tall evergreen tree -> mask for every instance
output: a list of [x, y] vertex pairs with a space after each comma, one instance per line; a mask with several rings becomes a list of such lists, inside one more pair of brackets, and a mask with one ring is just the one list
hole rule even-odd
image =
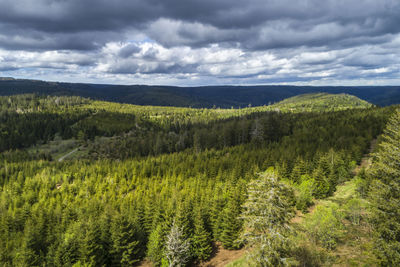
[[229, 249], [236, 249], [240, 247], [240, 243], [237, 242], [240, 235], [240, 231], [242, 227], [242, 222], [239, 218], [241, 211], [241, 207], [240, 192], [235, 188], [230, 191], [228, 198], [228, 201], [222, 213], [222, 230], [221, 234], [220, 239], [224, 248]]
[[131, 222], [123, 215], [117, 214], [113, 219], [111, 226], [112, 249], [113, 259], [113, 263], [116, 265], [125, 266], [132, 265], [140, 260], [142, 256], [142, 245], [141, 241], [143, 240], [142, 234], [142, 230], [138, 226], [138, 222]]
[[159, 223], [150, 235], [149, 238], [147, 246], [147, 256], [152, 262], [155, 266], [160, 266], [162, 262], [164, 255], [164, 245], [167, 232], [167, 230], [165, 224]]
[[87, 225], [85, 236], [83, 239], [83, 244], [81, 249], [82, 251], [81, 253], [83, 257], [85, 262], [89, 263], [95, 266], [102, 266], [106, 264], [107, 257], [109, 253], [107, 249], [108, 249], [105, 243], [102, 239], [102, 233], [100, 224], [96, 221], [90, 220]]
[[185, 266], [190, 258], [190, 244], [189, 240], [185, 239], [184, 234], [181, 228], [174, 222], [168, 235], [166, 239], [165, 249], [165, 253], [169, 263], [169, 267], [178, 267]]
[[317, 167], [314, 171], [312, 176], [313, 176], [315, 182], [314, 183], [314, 196], [317, 198], [323, 198], [328, 196], [330, 191], [330, 186], [327, 178], [324, 173], [323, 169], [319, 167]]
[[194, 227], [195, 227], [193, 236], [191, 240], [191, 243], [192, 253], [194, 257], [201, 261], [205, 260], [209, 258], [212, 252], [211, 239], [210, 233], [208, 233], [203, 220], [202, 215], [199, 208], [199, 211], [195, 213], [194, 223]]
[[371, 189], [369, 193], [369, 197], [372, 207], [372, 214], [371, 219], [376, 235], [376, 250], [379, 256], [382, 261], [382, 265], [389, 266], [400, 266], [400, 110], [397, 110], [391, 118], [384, 132], [378, 151], [374, 154], [373, 163], [371, 170], [371, 174], [375, 179], [371, 185]]
[[290, 259], [288, 255], [289, 241], [287, 237], [290, 229], [289, 226], [290, 219], [294, 216], [294, 211], [292, 203], [293, 193], [286, 185], [278, 181], [277, 175], [273, 171], [269, 171], [262, 174], [248, 184], [248, 198], [243, 206], [244, 209], [241, 217], [244, 219], [244, 229], [243, 238], [251, 248], [248, 256], [252, 266], [283, 266], [289, 263]]
[[40, 265], [40, 249], [43, 245], [44, 244], [40, 244], [40, 236], [38, 236], [39, 232], [36, 229], [34, 223], [30, 220], [28, 220], [26, 226], [25, 225], [25, 230], [22, 249], [22, 260], [24, 265], [29, 266], [33, 266]]

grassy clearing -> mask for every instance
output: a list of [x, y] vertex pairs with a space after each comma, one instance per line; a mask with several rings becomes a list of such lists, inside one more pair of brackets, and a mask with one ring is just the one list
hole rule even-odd
[[50, 155], [53, 160], [56, 160], [61, 157], [65, 154], [71, 151], [79, 146], [78, 141], [73, 139], [63, 140], [61, 139], [56, 137], [54, 140], [44, 144], [38, 144], [31, 147], [27, 150], [29, 153], [34, 154], [38, 154], [42, 153], [48, 155]]
[[245, 255], [240, 258], [226, 265], [226, 267], [250, 267], [250, 266], [246, 261], [246, 255]]
[[[293, 228], [295, 232], [293, 238], [293, 242], [295, 246], [294, 254], [299, 266], [378, 266], [379, 263], [372, 252], [373, 248], [372, 234], [370, 226], [367, 220], [368, 213], [367, 212], [369, 203], [364, 199], [358, 197], [356, 179], [353, 179], [338, 186], [334, 195], [326, 199], [315, 201], [315, 205], [309, 209], [309, 213], [305, 214], [298, 214], [297, 219], [293, 221]], [[337, 215], [338, 220], [338, 224], [332, 224], [332, 218], [328, 218], [330, 221], [327, 227], [333, 228], [338, 227], [332, 238], [335, 238], [335, 244], [330, 248], [326, 248], [320, 240], [315, 240], [310, 233], [309, 224], [315, 214], [322, 211], [331, 210]], [[225, 266], [229, 267], [247, 267], [250, 265], [246, 261], [246, 254]], [[311, 228], [312, 231], [318, 232], [324, 226], [317, 223], [317, 229]], [[321, 221], [321, 216], [316, 218]], [[327, 234], [329, 236], [329, 230]]]
[[50, 157], [53, 161], [57, 161], [65, 156], [65, 160], [69, 160], [82, 158], [86, 156], [88, 152], [86, 147], [82, 146], [82, 142], [75, 139], [71, 139], [63, 140], [56, 136], [54, 140], [47, 142], [49, 143], [35, 145], [27, 149], [28, 153], [35, 155], [43, 154]]
[[[298, 232], [296, 237], [302, 250], [312, 253], [311, 257], [313, 265], [326, 266], [378, 266], [377, 260], [372, 252], [373, 246], [371, 229], [367, 219], [368, 215], [368, 207], [369, 203], [364, 199], [358, 197], [356, 179], [352, 179], [337, 187], [337, 190], [333, 196], [323, 200], [319, 200], [311, 213], [305, 215], [303, 219], [295, 226]], [[325, 227], [321, 224], [315, 224], [314, 228], [310, 228], [310, 223], [315, 215], [315, 211], [320, 211], [324, 209], [334, 211], [339, 221], [335, 232], [330, 232], [330, 229], [325, 230], [325, 240], [331, 233], [334, 244], [331, 248], [327, 248], [321, 240], [310, 238], [310, 229], [313, 231], [321, 231], [320, 228]], [[309, 261], [310, 254], [302, 260]], [[300, 255], [300, 258], [305, 255]]]

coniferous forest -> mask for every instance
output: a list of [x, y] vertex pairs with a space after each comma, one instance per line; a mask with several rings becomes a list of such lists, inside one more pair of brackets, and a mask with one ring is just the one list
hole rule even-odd
[[400, 112], [397, 106], [378, 107], [351, 95], [318, 93], [297, 96], [269, 105], [236, 109], [141, 106], [93, 100], [76, 96], [55, 96], [28, 94], [0, 97], [0, 266], [141, 266], [146, 263], [155, 266], [198, 266], [216, 256], [219, 248], [245, 251], [244, 256], [231, 262], [231, 266], [397, 266], [400, 262]]

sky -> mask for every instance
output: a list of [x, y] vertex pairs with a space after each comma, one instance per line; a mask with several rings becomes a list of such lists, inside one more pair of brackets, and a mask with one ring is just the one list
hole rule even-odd
[[394, 0], [0, 0], [0, 77], [9, 77], [71, 82], [130, 84], [156, 84], [188, 86], [230, 84], [239, 85], [266, 84], [323, 85], [400, 85], [400, 0]]

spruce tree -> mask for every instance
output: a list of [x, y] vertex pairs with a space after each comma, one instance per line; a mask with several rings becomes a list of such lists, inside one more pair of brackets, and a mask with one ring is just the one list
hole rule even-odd
[[40, 260], [40, 256], [38, 252], [40, 247], [41, 247], [40, 241], [40, 237], [39, 237], [34, 224], [31, 220], [28, 220], [26, 225], [25, 227], [25, 231], [23, 240], [22, 253], [22, 260], [24, 265], [29, 266], [37, 266], [41, 264]]
[[323, 169], [319, 167], [317, 167], [314, 171], [312, 176], [313, 176], [315, 182], [314, 183], [314, 196], [317, 198], [323, 198], [328, 196], [330, 191], [330, 186], [327, 178], [324, 173]]
[[222, 226], [223, 220], [222, 213], [224, 206], [224, 202], [222, 198], [221, 199], [222, 191], [219, 187], [215, 192], [214, 194], [214, 198], [212, 202], [211, 213], [210, 219], [212, 227], [213, 239], [216, 240], [220, 240], [220, 238], [222, 231]]
[[239, 218], [241, 211], [241, 206], [240, 195], [238, 190], [232, 191], [229, 194], [228, 198], [228, 202], [222, 213], [222, 231], [220, 236], [220, 240], [224, 248], [229, 249], [236, 249], [240, 247], [240, 243], [236, 242], [239, 237], [242, 226], [242, 222]]
[[185, 238], [189, 238], [193, 233], [193, 224], [192, 219], [193, 221], [192, 214], [192, 204], [189, 202], [185, 201], [180, 203], [177, 209], [178, 209], [176, 214], [175, 221], [177, 225], [182, 231]]
[[166, 238], [165, 250], [165, 254], [168, 260], [170, 267], [175, 267], [185, 266], [190, 258], [190, 244], [189, 240], [185, 239], [184, 234], [181, 228], [174, 222], [171, 228], [170, 232]]
[[107, 248], [105, 243], [102, 239], [102, 231], [100, 224], [94, 220], [90, 220], [87, 225], [85, 236], [83, 240], [83, 244], [81, 249], [83, 257], [85, 262], [93, 264], [95, 266], [102, 266], [106, 264], [106, 260], [108, 253]]
[[156, 266], [160, 266], [163, 258], [164, 256], [164, 244], [167, 232], [165, 224], [161, 223], [156, 226], [156, 227], [150, 235], [149, 238], [147, 246], [147, 257], [151, 260], [155, 267]]
[[142, 230], [138, 228], [138, 222], [131, 222], [126, 218], [122, 215], [116, 215], [113, 219], [111, 226], [112, 249], [113, 259], [113, 264], [123, 266], [132, 265], [140, 260], [142, 256], [141, 241], [142, 239], [141, 234]]
[[279, 182], [276, 173], [269, 171], [262, 174], [248, 184], [248, 197], [243, 206], [244, 209], [241, 217], [244, 221], [244, 229], [243, 238], [251, 249], [248, 255], [250, 263], [254, 266], [282, 266], [290, 263], [288, 252], [289, 245], [288, 234], [290, 230], [289, 223], [291, 219], [294, 215], [294, 211], [292, 203], [293, 193], [285, 184]]
[[210, 234], [208, 233], [206, 228], [200, 211], [197, 211], [194, 219], [194, 223], [195, 227], [193, 236], [191, 240], [192, 254], [194, 257], [201, 261], [208, 259], [212, 253], [211, 238]]
[[382, 261], [382, 265], [393, 266], [400, 266], [400, 173], [400, 110], [397, 110], [389, 121], [382, 137], [382, 141], [379, 145], [378, 151], [374, 154], [373, 163], [371, 169], [371, 175], [376, 179], [372, 182], [369, 197], [372, 207], [372, 214], [371, 219], [376, 235], [376, 252]]

